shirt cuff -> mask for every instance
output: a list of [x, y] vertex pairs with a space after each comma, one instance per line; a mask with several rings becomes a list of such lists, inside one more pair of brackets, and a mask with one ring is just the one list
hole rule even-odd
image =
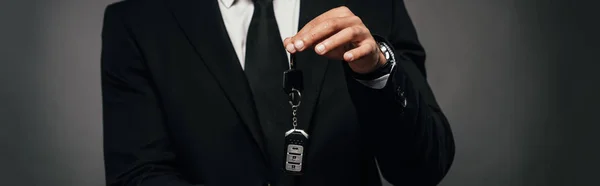
[[[366, 80], [354, 79], [356, 80], [362, 84], [370, 88], [375, 89], [380, 89], [384, 88], [387, 83], [390, 76], [391, 72], [389, 73], [384, 75], [378, 78], [371, 80]], [[391, 69], [392, 67], [392, 71], [394, 70], [396, 64], [394, 63], [393, 62]]]

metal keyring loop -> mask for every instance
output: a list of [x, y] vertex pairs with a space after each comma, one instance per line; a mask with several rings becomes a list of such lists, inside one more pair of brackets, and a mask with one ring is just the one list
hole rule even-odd
[[[291, 92], [288, 94], [290, 99], [289, 98], [289, 102], [292, 107], [292, 108], [299, 107], [301, 103], [301, 98], [302, 96], [300, 91], [296, 89], [292, 88]], [[295, 104], [293, 103], [294, 97], [295, 95], [293, 94], [297, 93], [298, 99], [297, 98], [298, 102]]]

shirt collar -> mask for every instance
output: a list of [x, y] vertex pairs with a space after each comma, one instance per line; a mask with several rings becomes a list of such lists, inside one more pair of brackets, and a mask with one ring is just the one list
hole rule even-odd
[[219, 0], [226, 8], [230, 8], [235, 2], [237, 0]]

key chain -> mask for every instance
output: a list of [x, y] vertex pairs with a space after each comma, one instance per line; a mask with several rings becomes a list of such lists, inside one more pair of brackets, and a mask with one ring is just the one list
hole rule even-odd
[[295, 67], [295, 54], [290, 54], [290, 69], [284, 72], [283, 81], [283, 88], [288, 96], [290, 105], [292, 108], [292, 126], [294, 127], [285, 133], [285, 165], [284, 170], [291, 175], [303, 175], [304, 160], [304, 156], [306, 153], [306, 149], [308, 142], [309, 135], [303, 130], [297, 128], [298, 124], [297, 112], [300, 105], [302, 96], [301, 92], [303, 89], [303, 73]]

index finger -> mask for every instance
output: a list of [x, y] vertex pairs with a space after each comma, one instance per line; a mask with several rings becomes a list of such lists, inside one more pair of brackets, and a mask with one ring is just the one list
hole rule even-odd
[[295, 35], [284, 41], [284, 46], [287, 46], [293, 42], [297, 40], [297, 36], [301, 36], [303, 35], [324, 20], [326, 20], [333, 17], [346, 17], [354, 14], [345, 6], [341, 6], [336, 8], [335, 8], [328, 11], [322, 14], [321, 14], [304, 25], [304, 27], [300, 30]]

